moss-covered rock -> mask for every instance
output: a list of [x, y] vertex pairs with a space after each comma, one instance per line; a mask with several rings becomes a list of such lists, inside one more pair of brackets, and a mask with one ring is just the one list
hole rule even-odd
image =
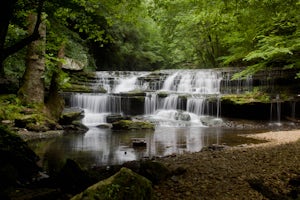
[[84, 115], [84, 111], [82, 109], [70, 108], [68, 109], [64, 109], [59, 121], [60, 124], [65, 125], [70, 124], [74, 121], [82, 119]]
[[87, 189], [83, 192], [73, 197], [72, 200], [113, 200], [125, 199], [136, 200], [146, 200], [152, 198], [152, 187], [151, 182], [147, 179], [133, 172], [127, 168], [121, 168], [121, 170], [117, 173], [111, 177], [105, 180], [99, 182], [93, 185]]
[[155, 129], [154, 124], [150, 123], [151, 122], [141, 121], [137, 121], [125, 120], [122, 120], [112, 123], [112, 129], [117, 130], [124, 130], [141, 129]]
[[45, 132], [46, 131], [60, 129], [60, 128], [56, 122], [46, 117], [45, 115], [41, 114], [33, 114], [29, 115], [22, 115], [15, 119], [15, 126], [21, 128], [25, 128], [31, 131], [41, 132]]

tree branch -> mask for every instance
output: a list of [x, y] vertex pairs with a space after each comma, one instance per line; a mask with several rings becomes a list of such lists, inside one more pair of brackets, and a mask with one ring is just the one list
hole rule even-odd
[[35, 25], [34, 30], [32, 34], [24, 38], [13, 45], [4, 49], [3, 53], [3, 57], [4, 59], [11, 55], [15, 53], [29, 44], [34, 41], [38, 39], [39, 39], [40, 35], [39, 34], [39, 27], [41, 23], [42, 19], [42, 13], [43, 5], [45, 0], [40, 0], [38, 5], [37, 12], [37, 20]]

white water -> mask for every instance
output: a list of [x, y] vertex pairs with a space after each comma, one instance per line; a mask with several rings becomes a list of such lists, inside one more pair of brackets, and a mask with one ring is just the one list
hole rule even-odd
[[96, 126], [103, 123], [106, 123], [106, 117], [111, 114], [120, 114], [121, 112], [121, 98], [117, 96], [113, 96], [104, 94], [73, 94], [72, 99], [71, 106], [83, 108], [85, 113], [85, 116], [82, 121], [85, 125], [90, 126]]
[[[224, 82], [226, 91], [241, 93], [243, 87], [250, 87], [252, 79], [244, 81], [239, 81], [232, 87], [227, 80], [231, 79], [228, 73], [216, 70], [161, 70], [159, 75], [148, 72], [122, 72], [118, 71], [110, 72], [106, 71], [102, 72], [97, 72], [97, 82], [94, 87], [101, 87], [107, 91], [105, 94], [74, 94], [72, 98], [72, 106], [85, 109], [85, 116], [83, 123], [94, 126], [102, 123], [106, 123], [106, 117], [111, 114], [123, 114], [130, 103], [130, 98], [119, 94], [134, 91], [145, 92], [144, 103], [144, 114], [148, 119], [155, 120], [158, 125], [169, 124], [170, 120], [174, 126], [192, 124], [202, 125], [201, 116], [210, 116], [220, 118], [220, 109], [221, 81], [225, 78]], [[180, 117], [174, 118], [174, 113], [178, 112], [190, 115], [190, 120], [182, 120]], [[131, 105], [131, 109], [135, 109], [134, 106]]]

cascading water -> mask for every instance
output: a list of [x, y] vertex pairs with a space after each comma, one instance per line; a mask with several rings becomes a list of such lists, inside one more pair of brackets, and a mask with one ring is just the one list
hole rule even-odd
[[73, 94], [71, 102], [71, 106], [83, 108], [85, 112], [85, 116], [83, 119], [83, 123], [89, 126], [95, 126], [104, 123], [106, 123], [106, 116], [112, 113], [117, 114], [121, 113], [121, 98], [117, 96], [98, 94]]
[[[72, 98], [72, 106], [83, 108], [86, 113], [83, 122], [88, 125], [96, 125], [106, 122], [106, 116], [112, 114], [127, 114], [138, 105], [130, 101], [133, 99], [132, 94], [139, 93], [138, 99], [143, 98], [144, 103], [143, 112], [138, 114], [144, 115], [148, 120], [152, 120], [159, 125], [167, 123], [162, 121], [171, 121], [174, 126], [184, 123], [189, 125], [193, 124], [202, 125], [200, 117], [207, 116], [220, 118], [220, 100], [221, 92], [220, 90], [222, 82], [227, 84], [227, 92], [233, 88], [228, 81], [229, 75], [220, 70], [163, 70], [158, 73], [142, 72], [123, 72], [117, 71], [111, 72], [105, 71], [96, 73], [97, 79], [97, 83], [92, 87], [101, 88], [107, 93], [99, 94], [74, 94]], [[243, 82], [243, 86], [251, 83], [251, 78]], [[237, 86], [240, 89], [242, 82], [239, 82]], [[131, 105], [130, 109], [127, 105]]]

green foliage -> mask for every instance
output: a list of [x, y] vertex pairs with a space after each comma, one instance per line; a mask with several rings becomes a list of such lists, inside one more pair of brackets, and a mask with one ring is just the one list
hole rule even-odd
[[[68, 0], [63, 2], [55, 0], [56, 1], [46, 1], [44, 9], [48, 19], [47, 30], [47, 76], [50, 77], [56, 66], [61, 60], [56, 59], [57, 52], [63, 43], [66, 47], [65, 52], [67, 57], [83, 62], [87, 69], [110, 70], [151, 70], [163, 68], [198, 68], [232, 66], [247, 67], [244, 71], [238, 74], [234, 78], [243, 77], [265, 69], [274, 67], [291, 68], [300, 68], [300, 37], [299, 24], [300, 20], [299, 9], [299, 0], [289, 0], [285, 1], [277, 0], [270, 1], [246, 0], [227, 1], [221, 0], [210, 1], [200, 0], [195, 1], [187, 0], [169, 0], [165, 1], [151, 0], [135, 0], [131, 1], [117, 0], [108, 1], [102, 0]], [[18, 1], [17, 8], [6, 39], [6, 45], [13, 44], [26, 34], [26, 15], [33, 10], [34, 6], [24, 7], [30, 5], [30, 0]], [[24, 69], [24, 51], [10, 57], [5, 63], [7, 72], [21, 74]]]
[[174, 66], [189, 67], [215, 67], [230, 66], [247, 67], [246, 70], [236, 75], [235, 78], [242, 77], [252, 74], [269, 67], [296, 68], [300, 68], [299, 63], [299, 46], [300, 42], [299, 31], [299, 2], [295, 0], [282, 1], [278, 0], [270, 1], [256, 1], [251, 0], [241, 1], [225, 1], [221, 0], [211, 1], [198, 0], [198, 1], [181, 0], [171, 1], [161, 1], [153, 0], [149, 5], [151, 15], [158, 23], [161, 28], [165, 46], [162, 47], [170, 54], [169, 60]]

